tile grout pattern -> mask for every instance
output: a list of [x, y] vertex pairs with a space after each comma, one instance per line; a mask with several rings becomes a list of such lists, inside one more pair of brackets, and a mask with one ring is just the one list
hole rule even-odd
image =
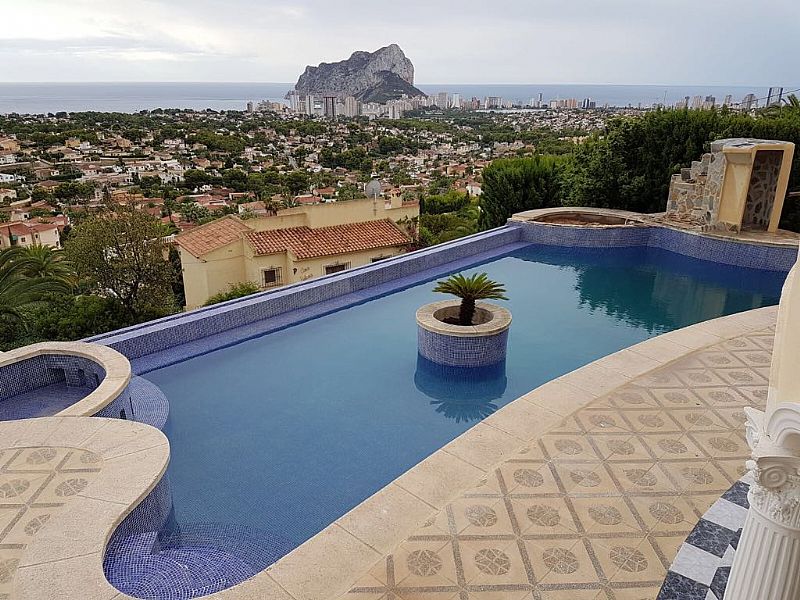
[[743, 476], [749, 452], [744, 435], [744, 405], [764, 409], [774, 328], [764, 329], [706, 347], [632, 381], [583, 408], [531, 444], [526, 450], [496, 467], [484, 483], [458, 497], [375, 566], [343, 597], [347, 600], [493, 600], [497, 599], [576, 600], [652, 600], [656, 597], [675, 554], [706, 511]]
[[97, 454], [81, 449], [42, 446], [25, 448], [0, 449], [0, 600], [10, 600], [16, 571], [22, 555], [33, 538], [44, 528], [55, 513], [59, 512], [70, 499], [83, 491], [101, 470], [103, 462]]

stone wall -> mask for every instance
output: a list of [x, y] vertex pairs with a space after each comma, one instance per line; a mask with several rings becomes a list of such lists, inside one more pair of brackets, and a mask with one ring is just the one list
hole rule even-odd
[[673, 175], [671, 179], [666, 213], [672, 218], [683, 221], [691, 221], [700, 224], [709, 224], [715, 222], [718, 213], [722, 179], [724, 173], [725, 157], [721, 151], [704, 154], [700, 161], [693, 161], [691, 167], [682, 169], [680, 174]]
[[[704, 231], [723, 230], [739, 232], [741, 228], [768, 230], [777, 195], [785, 193], [785, 178], [781, 179], [785, 159], [790, 165], [793, 146], [790, 142], [745, 138], [731, 138], [712, 141], [710, 152], [703, 155], [700, 161], [693, 161], [690, 168], [685, 168], [671, 178], [666, 213], [668, 219], [695, 225]], [[779, 191], [779, 180], [783, 182]]]

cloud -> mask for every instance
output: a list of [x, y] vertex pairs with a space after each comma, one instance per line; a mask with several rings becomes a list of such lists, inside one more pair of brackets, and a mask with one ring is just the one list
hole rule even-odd
[[4, 25], [0, 33], [4, 80], [97, 80], [98, 76], [117, 80], [148, 79], [196, 81], [294, 81], [305, 65], [344, 59], [357, 49], [373, 50], [389, 43], [398, 42], [415, 64], [418, 81], [428, 83], [552, 83], [561, 82], [616, 83], [789, 85], [798, 76], [792, 60], [800, 48], [800, 3], [790, 0], [773, 0], [768, 10], [750, 0], [637, 0], [499, 0], [489, 3], [484, 0], [406, 0], [401, 4], [372, 0], [350, 0], [333, 3], [326, 0], [269, 1], [265, 0], [140, 0], [134, 4], [126, 0], [1, 0]]

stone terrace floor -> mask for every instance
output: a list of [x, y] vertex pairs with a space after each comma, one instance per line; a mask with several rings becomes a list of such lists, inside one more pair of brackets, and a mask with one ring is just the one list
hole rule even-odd
[[47, 524], [53, 515], [61, 511], [67, 503], [90, 483], [102, 469], [102, 459], [94, 453], [80, 449], [59, 447], [39, 446], [27, 448], [0, 449], [0, 600], [12, 598], [12, 583], [21, 557], [29, 543]]
[[376, 565], [343, 598], [347, 600], [518, 600], [631, 600], [653, 600], [679, 547], [704, 512], [742, 475], [749, 452], [744, 435], [744, 406], [765, 407], [774, 327], [706, 347], [639, 378], [584, 407], [518, 455], [502, 463], [482, 485], [461, 495]]

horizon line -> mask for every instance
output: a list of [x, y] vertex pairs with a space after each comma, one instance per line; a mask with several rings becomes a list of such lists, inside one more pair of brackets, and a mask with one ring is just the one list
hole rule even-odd
[[[595, 83], [573, 82], [543, 83], [537, 82], [529, 83], [487, 82], [477, 83], [457, 82], [453, 83], [437, 82], [414, 82], [414, 86], [548, 86], [591, 86], [614, 87], [740, 87], [762, 88], [779, 87], [789, 88], [800, 87], [800, 85], [785, 85], [726, 83]], [[240, 81], [164, 80], [116, 80], [90, 81], [0, 81], [0, 86], [5, 85], [33, 84], [40, 85], [75, 85], [98, 84], [243, 84], [257, 85], [262, 84], [295, 86], [293, 82], [267, 81]]]

